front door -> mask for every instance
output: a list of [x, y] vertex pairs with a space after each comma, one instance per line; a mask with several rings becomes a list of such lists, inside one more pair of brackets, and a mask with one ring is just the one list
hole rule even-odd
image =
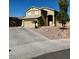
[[48, 26], [52, 25], [53, 20], [53, 16], [52, 15], [48, 15]]

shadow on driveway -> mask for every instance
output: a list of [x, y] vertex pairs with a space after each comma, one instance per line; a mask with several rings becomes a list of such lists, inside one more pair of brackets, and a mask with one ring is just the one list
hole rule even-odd
[[67, 50], [63, 50], [55, 52], [50, 53], [36, 57], [32, 58], [33, 59], [70, 59], [70, 49], [65, 49]]

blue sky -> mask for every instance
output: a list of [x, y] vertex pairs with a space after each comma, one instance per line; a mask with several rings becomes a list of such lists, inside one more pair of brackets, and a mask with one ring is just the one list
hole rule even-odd
[[[47, 7], [57, 10], [59, 10], [59, 7], [57, 3], [57, 0], [9, 0], [9, 16], [25, 16], [25, 13], [27, 9], [33, 6], [40, 7]], [[70, 16], [70, 0], [68, 0], [69, 2], [68, 13]]]

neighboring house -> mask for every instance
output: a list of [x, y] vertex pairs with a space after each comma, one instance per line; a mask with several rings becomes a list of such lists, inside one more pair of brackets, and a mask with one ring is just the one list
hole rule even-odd
[[[52, 26], [50, 25], [56, 26], [56, 16], [58, 12], [54, 10], [47, 8], [41, 8], [33, 7], [29, 9], [26, 11], [26, 17], [25, 15], [22, 19], [22, 26], [27, 27], [34, 28], [35, 26]], [[37, 24], [38, 25], [36, 25], [36, 24]]]
[[22, 19], [17, 17], [9, 17], [9, 27], [14, 27], [23, 25], [22, 24]]

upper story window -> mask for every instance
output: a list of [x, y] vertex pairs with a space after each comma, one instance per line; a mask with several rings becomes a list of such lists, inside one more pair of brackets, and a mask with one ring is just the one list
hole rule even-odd
[[40, 11], [32, 10], [26, 14], [30, 16], [31, 15], [38, 15], [40, 13], [38, 12]]
[[38, 15], [40, 13], [37, 11], [35, 11], [35, 15]]
[[28, 15], [31, 15], [31, 12], [28, 12]]

